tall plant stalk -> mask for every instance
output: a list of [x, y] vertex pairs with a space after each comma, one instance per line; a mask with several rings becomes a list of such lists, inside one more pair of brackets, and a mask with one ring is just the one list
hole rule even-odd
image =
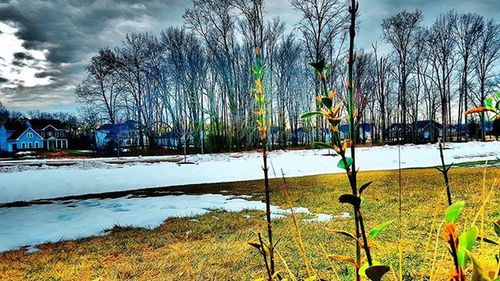
[[[349, 8], [350, 17], [349, 38], [349, 48], [348, 71], [348, 84], [347, 82], [348, 100], [349, 126], [351, 145], [351, 152], [352, 162], [350, 176], [348, 171], [348, 176], [350, 180], [351, 189], [354, 196], [357, 196], [357, 180], [355, 154], [355, 145], [356, 135], [354, 115], [355, 106], [354, 103], [354, 85], [353, 80], [354, 52], [354, 41], [356, 33], [355, 28], [355, 21], [358, 4], [355, 0], [351, 0], [351, 4]], [[356, 236], [359, 240], [360, 236], [360, 220], [361, 214], [358, 206], [354, 205], [355, 226]], [[356, 252], [356, 260], [360, 265], [361, 261], [361, 251], [359, 243], [357, 243]], [[356, 273], [357, 280], [360, 280], [358, 269]], [[369, 252], [368, 247], [364, 247], [367, 249], [367, 257]], [[371, 256], [369, 260], [371, 266]], [[366, 235], [362, 236], [366, 239]]]
[[269, 260], [266, 258], [266, 264], [269, 264], [268, 277], [270, 281], [275, 272], [274, 255], [274, 248], [272, 230], [272, 222], [271, 213], [270, 196], [271, 190], [270, 190], [268, 174], [268, 141], [267, 137], [268, 125], [268, 112], [265, 94], [263, 84], [263, 75], [265, 66], [261, 62], [261, 52], [259, 47], [255, 48], [256, 61], [252, 70], [255, 80], [254, 97], [257, 104], [257, 128], [260, 134], [263, 161], [264, 183], [265, 193], [266, 215], [267, 224], [268, 242]]
[[[365, 231], [365, 226], [361, 210], [361, 198], [363, 191], [372, 183], [370, 182], [361, 185], [358, 190], [356, 163], [355, 160], [355, 153], [356, 127], [359, 121], [357, 115], [354, 96], [356, 87], [353, 78], [353, 70], [355, 58], [354, 47], [354, 41], [356, 33], [356, 14], [359, 7], [356, 1], [352, 0], [349, 9], [350, 16], [349, 39], [348, 77], [345, 83], [347, 91], [347, 102], [348, 120], [350, 136], [342, 141], [340, 135], [340, 131], [339, 127], [342, 120], [341, 113], [343, 102], [335, 103], [337, 94], [332, 91], [328, 91], [327, 83], [326, 79], [328, 67], [323, 59], [317, 62], [311, 63], [318, 75], [322, 85], [323, 95], [317, 96], [317, 102], [322, 105], [319, 111], [308, 112], [302, 115], [302, 118], [310, 118], [314, 116], [321, 115], [329, 122], [332, 134], [331, 145], [326, 143], [315, 143], [324, 147], [334, 149], [341, 158], [337, 165], [338, 168], [344, 169], [348, 178], [351, 192], [347, 194], [342, 194], [339, 198], [340, 203], [347, 203], [353, 206], [354, 211], [355, 229], [355, 234], [351, 234], [345, 231], [332, 230], [333, 231], [353, 238], [356, 242], [356, 258], [352, 259], [356, 269], [354, 274], [357, 281], [361, 280], [361, 275], [366, 276], [371, 280], [375, 281], [379, 281], [384, 274], [390, 271], [390, 267], [383, 265], [374, 265], [368, 241], [368, 235], [372, 240], [393, 221], [385, 222], [372, 229], [369, 234]], [[333, 255], [333, 258], [342, 261], [351, 260], [349, 257]], [[363, 249], [366, 257], [366, 264], [362, 265], [362, 251]], [[350, 147], [351, 157], [347, 156]]]
[[[354, 55], [354, 41], [356, 33], [356, 14], [359, 7], [359, 2], [352, 0], [349, 9], [350, 17], [349, 38], [350, 36], [349, 47], [348, 74], [348, 82], [347, 88], [349, 100], [348, 102], [349, 124], [351, 144], [351, 154], [352, 162], [350, 174], [350, 182], [353, 196], [358, 196], [355, 150], [356, 142], [356, 125], [355, 120], [356, 116], [355, 109], [354, 94], [355, 87], [353, 79], [353, 70], [355, 58]], [[359, 205], [354, 204], [355, 219], [356, 227], [356, 235], [359, 239], [361, 234], [367, 259], [369, 266], [373, 264], [370, 250], [367, 241], [366, 233], [361, 212]], [[358, 244], [357, 249], [357, 260], [359, 263], [361, 259], [360, 254], [360, 248]], [[359, 272], [356, 277], [359, 278]]]

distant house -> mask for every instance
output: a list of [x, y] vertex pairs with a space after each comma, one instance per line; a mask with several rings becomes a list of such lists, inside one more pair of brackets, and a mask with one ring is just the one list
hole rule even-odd
[[407, 124], [403, 125], [402, 123], [394, 123], [388, 128], [389, 140], [390, 142], [405, 141], [403, 138], [404, 138], [406, 132], [407, 141], [411, 139], [413, 129], [412, 128], [412, 124]]
[[[358, 131], [356, 132], [358, 135], [359, 140], [364, 141], [370, 140], [372, 139], [372, 135], [374, 124], [372, 123], [363, 123], [358, 125]], [[341, 139], [344, 139], [349, 137], [350, 133], [349, 125], [347, 124], [341, 124], [339, 130]]]
[[429, 120], [423, 120], [415, 122], [415, 127], [417, 138], [417, 142], [433, 142], [431, 143], [437, 142], [438, 138], [442, 135], [443, 126], [439, 123], [435, 121]]
[[140, 141], [137, 126], [137, 122], [130, 120], [122, 123], [112, 124], [105, 124], [98, 128], [95, 134], [96, 146], [99, 149], [106, 149], [106, 148], [119, 146], [120, 147], [127, 147], [138, 146]]
[[156, 143], [160, 146], [172, 148], [174, 148], [178, 146], [180, 142], [178, 141], [181, 139], [182, 133], [177, 133], [173, 131], [169, 131], [165, 133], [156, 138]]
[[389, 141], [394, 142], [399, 141], [397, 140], [403, 141], [404, 134], [406, 130], [406, 141], [410, 141], [418, 143], [436, 142], [438, 138], [442, 136], [443, 127], [440, 123], [430, 120], [423, 120], [413, 123], [409, 123], [405, 125], [399, 123], [395, 123], [390, 126], [388, 131], [389, 133]]
[[67, 149], [68, 147], [67, 133], [63, 126], [60, 120], [34, 119], [28, 121], [28, 125], [35, 130], [44, 140], [44, 148], [48, 150], [63, 149]]
[[0, 147], [2, 151], [13, 152], [21, 150], [42, 149], [43, 147], [44, 141], [43, 137], [38, 134], [29, 124], [27, 121], [25, 123], [19, 122], [20, 123], [11, 122], [7, 122], [2, 124], [0, 128]]
[[303, 127], [296, 128], [298, 129], [293, 130], [291, 140], [292, 138], [292, 142], [296, 142], [297, 144], [301, 144], [306, 143], [312, 139], [313, 133], [312, 133], [307, 129]]
[[62, 128], [62, 123], [58, 120], [48, 120], [35, 119], [22, 122], [6, 122], [0, 125], [0, 151], [13, 152], [21, 150], [33, 150], [42, 149], [51, 150], [68, 148], [68, 142], [66, 138], [66, 131]]

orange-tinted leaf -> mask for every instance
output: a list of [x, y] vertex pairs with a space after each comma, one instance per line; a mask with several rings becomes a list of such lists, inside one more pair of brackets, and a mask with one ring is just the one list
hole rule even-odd
[[494, 111], [490, 109], [485, 107], [477, 107], [466, 111], [464, 114], [467, 115], [475, 113], [479, 113], [489, 111]]
[[329, 255], [329, 258], [334, 260], [346, 262], [351, 263], [356, 266], [356, 262], [354, 258], [352, 257], [341, 255]]

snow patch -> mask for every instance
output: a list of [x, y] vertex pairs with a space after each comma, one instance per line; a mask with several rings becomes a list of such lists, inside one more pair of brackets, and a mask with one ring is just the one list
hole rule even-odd
[[[230, 212], [239, 212], [245, 210], [254, 210], [265, 211], [265, 203], [258, 201], [250, 201], [230, 195], [214, 194], [204, 194], [202, 195], [169, 195], [158, 197], [126, 197], [111, 199], [68, 200], [61, 202], [23, 207], [0, 208], [0, 252], [24, 248], [29, 252], [36, 252], [36, 245], [44, 243], [75, 239], [97, 235], [104, 235], [108, 230], [118, 226], [124, 226], [154, 228], [158, 226], [167, 218], [180, 217], [193, 217], [188, 222], [195, 223], [199, 222], [196, 216], [205, 214], [211, 210], [222, 210]], [[292, 213], [290, 209], [281, 209], [276, 206], [271, 206], [271, 214], [274, 219], [279, 219]], [[292, 210], [298, 214], [312, 214], [307, 208], [297, 207]], [[324, 221], [326, 217], [322, 214], [318, 214], [318, 221]], [[217, 216], [213, 216], [213, 220], [219, 220]]]

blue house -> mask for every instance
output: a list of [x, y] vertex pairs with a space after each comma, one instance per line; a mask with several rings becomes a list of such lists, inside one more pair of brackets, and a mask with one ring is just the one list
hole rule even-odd
[[98, 128], [95, 134], [96, 147], [99, 149], [103, 149], [111, 147], [129, 147], [138, 146], [140, 141], [137, 126], [137, 122], [130, 120], [123, 123], [113, 124], [105, 124]]
[[1, 124], [0, 130], [0, 151], [13, 152], [20, 150], [40, 149], [44, 147], [44, 138], [37, 133], [28, 123], [17, 123], [8, 122]]
[[[358, 126], [357, 137], [362, 141], [370, 140], [372, 137], [372, 133], [374, 125], [373, 123], [360, 123], [362, 124], [358, 124]], [[350, 133], [349, 125], [347, 124], [341, 124], [339, 128], [340, 133], [340, 137], [343, 139], [349, 137]]]

